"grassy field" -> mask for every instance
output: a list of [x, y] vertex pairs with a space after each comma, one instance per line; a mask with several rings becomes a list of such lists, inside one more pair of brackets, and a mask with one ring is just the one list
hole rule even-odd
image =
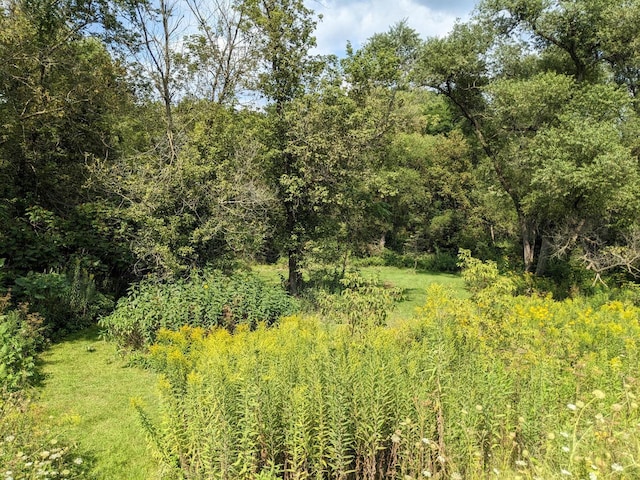
[[44, 380], [39, 401], [44, 419], [54, 427], [61, 430], [64, 436], [77, 442], [80, 449], [89, 453], [95, 460], [93, 473], [97, 479], [110, 479], [144, 480], [155, 477], [156, 464], [147, 449], [147, 443], [135, 411], [131, 405], [131, 398], [141, 398], [151, 408], [157, 405], [156, 388], [157, 379], [155, 375], [142, 369], [125, 367], [117, 354], [113, 345], [99, 340], [97, 328], [85, 331], [53, 346], [42, 355]]
[[[363, 276], [377, 278], [390, 288], [399, 288], [403, 290], [403, 299], [396, 307], [390, 316], [391, 323], [412, 317], [417, 309], [426, 303], [426, 288], [433, 284], [441, 284], [455, 292], [455, 296], [462, 298], [467, 298], [469, 294], [465, 289], [463, 279], [458, 275], [439, 273], [432, 273], [387, 266], [377, 266], [373, 267], [363, 267], [359, 269]], [[266, 281], [275, 284], [280, 283], [287, 274], [286, 266], [278, 264], [276, 265], [258, 265], [253, 267], [253, 271]]]

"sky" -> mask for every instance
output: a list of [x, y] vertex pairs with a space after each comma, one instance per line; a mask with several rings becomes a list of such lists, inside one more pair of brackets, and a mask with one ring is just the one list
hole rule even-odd
[[305, 0], [306, 5], [318, 14], [322, 14], [323, 18], [318, 24], [315, 34], [317, 41], [317, 47], [314, 53], [344, 55], [345, 45], [349, 40], [356, 49], [373, 34], [385, 32], [394, 24], [405, 19], [410, 27], [417, 31], [423, 39], [434, 36], [444, 36], [450, 31], [456, 19], [467, 20], [477, 1], [474, 0]]

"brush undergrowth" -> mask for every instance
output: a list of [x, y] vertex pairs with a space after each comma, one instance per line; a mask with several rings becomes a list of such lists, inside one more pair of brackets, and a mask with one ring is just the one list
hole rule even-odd
[[122, 349], [141, 349], [153, 343], [160, 328], [177, 329], [184, 325], [198, 326], [208, 328], [219, 326], [232, 330], [238, 325], [245, 324], [253, 327], [259, 322], [274, 323], [280, 316], [288, 314], [295, 310], [295, 302], [282, 288], [267, 284], [257, 277], [249, 274], [238, 273], [228, 277], [217, 272], [193, 272], [190, 279], [166, 283], [147, 281], [134, 285], [127, 296], [119, 300], [115, 310], [112, 314], [100, 320], [100, 324], [109, 339], [114, 340]]
[[311, 317], [289, 317], [276, 327], [259, 326], [254, 332], [240, 325], [232, 335], [228, 330], [184, 327], [178, 331], [161, 330], [151, 352], [154, 366], [163, 373], [161, 419], [153, 418], [141, 404], [137, 406], [164, 470], [164, 478], [277, 479], [354, 479], [487, 478], [499, 474], [506, 478], [632, 478], [640, 476], [640, 418], [636, 397], [640, 390], [637, 378], [640, 309], [620, 301], [594, 305], [582, 299], [557, 302], [548, 297], [514, 297], [507, 283], [497, 283], [476, 289], [472, 299], [459, 299], [441, 286], [430, 286], [426, 304], [417, 318], [390, 328], [369, 323], [355, 330], [347, 323], [330, 323]]

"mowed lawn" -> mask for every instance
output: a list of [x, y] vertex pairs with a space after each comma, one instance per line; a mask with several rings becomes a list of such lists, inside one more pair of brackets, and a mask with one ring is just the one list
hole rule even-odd
[[[433, 284], [441, 284], [455, 292], [455, 295], [464, 298], [469, 296], [462, 279], [459, 275], [418, 271], [417, 270], [387, 266], [376, 266], [374, 267], [361, 267], [359, 270], [363, 276], [377, 279], [390, 288], [400, 288], [403, 292], [403, 300], [397, 304], [390, 316], [390, 322], [411, 318], [415, 313], [417, 308], [422, 307], [426, 301], [426, 289]], [[280, 283], [287, 275], [286, 266], [279, 264], [274, 265], [256, 265], [251, 269], [264, 280], [274, 284]]]
[[156, 395], [157, 377], [151, 372], [135, 367], [127, 367], [117, 353], [114, 345], [99, 339], [98, 330], [94, 328], [80, 333], [50, 347], [42, 356], [44, 377], [39, 404], [43, 419], [68, 439], [77, 443], [79, 449], [93, 458], [93, 474], [96, 479], [114, 480], [118, 479], [141, 480], [156, 478], [156, 465], [147, 447], [147, 440], [131, 402], [134, 397], [141, 400], [152, 410], [157, 405], [158, 399]]

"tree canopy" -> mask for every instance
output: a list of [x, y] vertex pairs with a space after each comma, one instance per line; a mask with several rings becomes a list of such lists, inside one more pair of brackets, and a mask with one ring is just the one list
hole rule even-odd
[[638, 86], [640, 79], [640, 3], [636, 0], [482, 0], [469, 21], [457, 24], [446, 37], [424, 39], [404, 21], [376, 34], [357, 49], [349, 44], [344, 58], [313, 55], [317, 16], [300, 0], [263, 0], [215, 1], [205, 6], [191, 0], [56, 2], [45, 0], [9, 0], [0, 6], [0, 216], [5, 226], [0, 234], [0, 258], [5, 258], [4, 286], [29, 272], [61, 271], [77, 259], [112, 290], [116, 278], [126, 282], [149, 274], [162, 278], [186, 275], [192, 267], [217, 266], [225, 269], [239, 261], [288, 259], [288, 290], [295, 295], [302, 289], [304, 268], [314, 260], [344, 261], [350, 255], [367, 255], [386, 247], [399, 254], [450, 253], [464, 247], [483, 257], [508, 261], [543, 276], [551, 264], [578, 259], [598, 275], [617, 269], [636, 276], [640, 200]]

